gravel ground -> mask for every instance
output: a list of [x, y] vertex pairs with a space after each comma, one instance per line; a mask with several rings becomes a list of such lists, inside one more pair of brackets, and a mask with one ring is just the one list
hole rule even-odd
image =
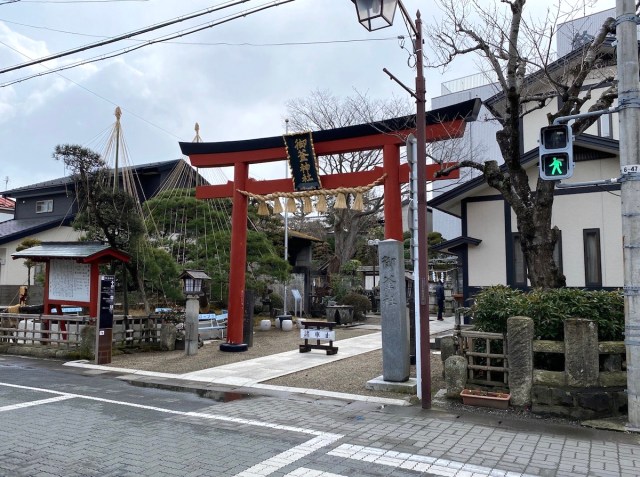
[[[219, 350], [220, 340], [206, 342], [197, 355], [186, 357], [183, 350], [170, 352], [136, 352], [132, 351], [121, 354], [114, 354], [111, 366], [134, 369], [180, 374], [293, 350], [297, 350], [301, 341], [296, 331], [284, 332], [273, 327], [266, 332], [254, 327], [253, 344], [247, 352], [239, 353], [223, 352]], [[404, 399], [412, 403], [419, 403], [415, 394], [374, 391], [365, 388], [366, 382], [382, 375], [382, 350], [370, 352], [324, 365], [279, 377], [265, 382], [273, 385], [314, 389], [369, 396]], [[479, 415], [498, 420], [505, 418], [529, 421], [533, 420], [580, 426], [579, 422], [554, 417], [534, 415], [525, 409], [496, 410], [464, 405], [459, 401], [445, 399], [444, 394], [443, 364], [439, 352], [433, 351], [431, 357], [431, 373], [432, 407], [459, 415], [468, 414]], [[376, 330], [364, 329], [361, 325], [350, 327], [341, 327], [336, 330], [336, 341], [376, 332]], [[368, 317], [366, 324], [379, 325], [379, 316]], [[415, 366], [411, 366], [410, 377], [416, 377]]]
[[[219, 350], [220, 339], [206, 342], [197, 355], [186, 357], [183, 350], [170, 352], [129, 352], [112, 355], [112, 366], [133, 369], [180, 374], [298, 349], [300, 342], [298, 331], [284, 332], [273, 327], [266, 332], [254, 327], [253, 344], [248, 351], [240, 353], [223, 352]], [[382, 375], [382, 350], [378, 350], [279, 377], [265, 382], [273, 385], [314, 389], [369, 396], [404, 399], [412, 403], [419, 403], [415, 394], [374, 391], [365, 388], [366, 382]], [[459, 401], [449, 400], [444, 397], [443, 363], [438, 351], [433, 351], [431, 357], [431, 373], [432, 407], [456, 414], [466, 414], [481, 415], [494, 419], [534, 420], [579, 426], [580, 422], [554, 417], [534, 415], [525, 409], [517, 409], [510, 407], [506, 410], [496, 410], [472, 406], [465, 406]], [[336, 329], [336, 341], [376, 332], [358, 325], [350, 327], [341, 327]], [[379, 325], [379, 316], [370, 316], [364, 324]], [[415, 366], [411, 366], [410, 377], [416, 377]]]
[[[223, 352], [219, 350], [220, 341], [216, 340], [205, 343], [195, 356], [185, 356], [184, 351], [162, 352], [135, 352], [116, 354], [112, 357], [112, 366], [142, 370], [180, 374], [298, 349], [298, 345], [302, 342], [296, 330], [287, 333], [275, 328], [262, 332], [257, 326], [254, 330], [253, 344], [247, 352], [237, 353]], [[346, 393], [401, 399], [415, 399], [415, 395], [367, 390], [365, 386], [366, 382], [382, 375], [382, 350], [376, 350], [371, 352], [276, 378], [264, 383], [283, 386], [318, 389]], [[432, 374], [432, 389], [434, 393], [444, 386], [442, 375], [442, 364], [439, 353], [433, 353], [431, 362]], [[376, 332], [359, 326], [341, 327], [336, 330], [336, 341]], [[379, 317], [370, 317], [365, 324], [379, 324]], [[415, 378], [415, 366], [411, 366], [410, 375]]]

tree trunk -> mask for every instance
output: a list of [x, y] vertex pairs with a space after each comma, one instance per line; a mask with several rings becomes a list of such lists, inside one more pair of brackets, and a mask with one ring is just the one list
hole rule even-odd
[[548, 191], [539, 191], [538, 199], [545, 194], [544, 200], [537, 200], [538, 204], [532, 210], [517, 215], [517, 224], [521, 239], [520, 241], [527, 268], [527, 273], [531, 286], [535, 288], [557, 288], [566, 286], [566, 280], [554, 260], [554, 250], [560, 234], [559, 228], [551, 226], [551, 222], [553, 198], [553, 187]]

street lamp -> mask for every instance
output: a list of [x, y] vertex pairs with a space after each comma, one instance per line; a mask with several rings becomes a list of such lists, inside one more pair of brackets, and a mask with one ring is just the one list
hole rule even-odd
[[387, 27], [392, 25], [398, 0], [351, 0], [355, 3], [359, 21], [368, 31], [372, 31]]
[[417, 194], [418, 228], [417, 232], [418, 250], [418, 270], [414, 270], [414, 280], [418, 280], [419, 306], [416, 311], [419, 313], [420, 327], [416, 332], [422, 334], [420, 341], [420, 368], [422, 407], [428, 410], [431, 406], [431, 374], [430, 363], [428, 281], [427, 230], [426, 155], [426, 115], [425, 111], [426, 93], [424, 73], [422, 23], [420, 12], [417, 11], [415, 23], [400, 0], [352, 0], [356, 7], [359, 21], [367, 30], [371, 31], [390, 26], [393, 22], [396, 7], [399, 7], [402, 15], [414, 36], [413, 51], [416, 58], [416, 66], [415, 93], [384, 68], [386, 73], [412, 95], [416, 101], [416, 123]]

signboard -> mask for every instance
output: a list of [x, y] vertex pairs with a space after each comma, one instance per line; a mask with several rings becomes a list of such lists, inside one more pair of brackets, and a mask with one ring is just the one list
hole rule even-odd
[[632, 175], [639, 174], [640, 174], [640, 164], [627, 164], [629, 165], [621, 166], [620, 171], [621, 169], [621, 175], [634, 174]]
[[99, 306], [99, 328], [101, 330], [113, 327], [113, 313], [115, 293], [115, 277], [112, 275], [102, 275], [100, 279]]
[[55, 259], [51, 259], [49, 269], [49, 300], [63, 300], [83, 302], [90, 302], [90, 297], [91, 265], [78, 263], [73, 260]]
[[314, 190], [321, 188], [320, 179], [313, 144], [311, 131], [305, 133], [293, 134], [284, 136], [285, 147], [294, 185], [295, 191]]
[[309, 339], [322, 340], [335, 341], [335, 331], [327, 329], [300, 329], [300, 339]]

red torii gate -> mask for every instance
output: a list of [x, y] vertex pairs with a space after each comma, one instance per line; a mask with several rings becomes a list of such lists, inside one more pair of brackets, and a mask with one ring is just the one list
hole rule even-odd
[[[234, 167], [234, 180], [222, 185], [206, 185], [196, 187], [196, 197], [200, 199], [233, 197], [231, 255], [228, 303], [228, 324], [227, 343], [221, 344], [220, 349], [226, 351], [246, 351], [247, 345], [242, 343], [243, 337], [244, 290], [245, 283], [248, 198], [241, 191], [262, 195], [277, 192], [294, 192], [292, 179], [258, 181], [248, 178], [249, 164], [281, 161], [287, 158], [282, 136], [265, 138], [212, 143], [194, 142], [179, 142], [182, 153], [188, 156], [194, 167]], [[401, 184], [409, 181], [409, 165], [400, 163], [400, 147], [405, 145], [405, 138], [415, 130], [415, 114], [379, 122], [313, 132], [314, 149], [317, 156], [376, 149], [383, 149], [383, 168], [377, 167], [373, 170], [320, 176], [323, 189], [366, 186], [377, 180], [386, 173], [383, 185], [385, 198], [384, 217], [385, 239], [402, 240]], [[462, 137], [467, 122], [476, 120], [481, 103], [479, 99], [474, 99], [428, 112], [426, 120], [426, 142], [432, 142]], [[435, 172], [440, 166], [427, 166], [427, 178], [433, 181]], [[458, 177], [450, 174], [448, 178]]]

